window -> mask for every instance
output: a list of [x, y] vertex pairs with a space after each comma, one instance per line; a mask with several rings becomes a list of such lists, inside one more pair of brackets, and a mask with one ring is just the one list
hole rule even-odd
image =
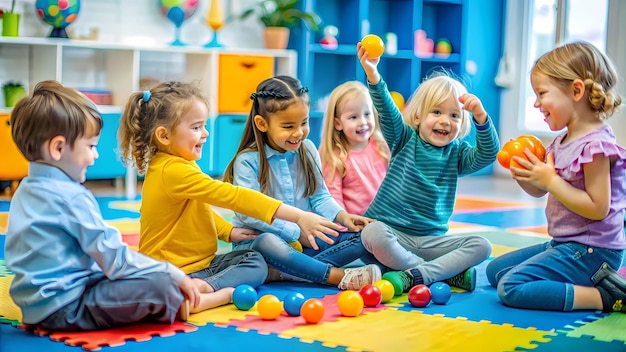
[[[590, 42], [604, 52], [606, 48], [606, 41], [608, 10], [608, 0], [531, 0], [530, 7], [529, 29], [527, 59], [527, 66], [525, 72], [530, 72], [532, 65], [537, 58], [561, 43], [579, 40]], [[525, 101], [520, 123], [524, 129], [534, 133], [539, 132], [550, 132], [547, 124], [543, 121], [544, 117], [533, 105], [535, 101], [535, 96], [528, 78], [523, 81]]]

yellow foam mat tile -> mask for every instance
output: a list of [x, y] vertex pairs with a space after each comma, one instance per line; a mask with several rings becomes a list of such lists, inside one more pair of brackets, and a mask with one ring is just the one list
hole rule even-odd
[[140, 222], [135, 219], [117, 219], [115, 220], [107, 220], [105, 221], [107, 224], [116, 228], [123, 234], [140, 234]]
[[225, 324], [233, 320], [245, 320], [247, 315], [256, 314], [256, 306], [248, 311], [238, 310], [232, 303], [227, 305], [196, 313], [191, 314], [186, 322], [193, 324], [203, 326], [212, 323]]
[[285, 337], [295, 337], [305, 341], [319, 340], [326, 346], [348, 346], [350, 351], [386, 351], [393, 352], [413, 350], [426, 351], [438, 351], [491, 352], [511, 351], [518, 347], [534, 348], [533, 343], [550, 341], [545, 335], [556, 335], [548, 331], [517, 328], [510, 325], [496, 325], [486, 321], [474, 322], [461, 318], [448, 318], [441, 315], [429, 315], [416, 311], [406, 312], [393, 309], [388, 309], [362, 315], [356, 318], [341, 318], [334, 322], [328, 322], [317, 325], [308, 325], [285, 331], [279, 335]]
[[113, 201], [109, 203], [109, 207], [112, 209], [126, 210], [131, 211], [139, 212], [141, 204], [141, 201]]
[[10, 296], [9, 291], [10, 285], [14, 277], [15, 276], [8, 276], [0, 277], [0, 316], [4, 317], [5, 319], [18, 321], [21, 322], [22, 320], [22, 314], [20, 309], [14, 302]]
[[5, 233], [7, 232], [8, 222], [8, 212], [0, 212], [0, 233]]

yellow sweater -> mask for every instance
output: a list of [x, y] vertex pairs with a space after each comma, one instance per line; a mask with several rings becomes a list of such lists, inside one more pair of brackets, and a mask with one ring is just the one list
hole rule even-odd
[[230, 232], [234, 227], [212, 210], [211, 205], [229, 209], [270, 223], [281, 202], [255, 191], [215, 180], [201, 171], [196, 163], [182, 158], [159, 152], [150, 161], [142, 189], [142, 203], [140, 211], [140, 234], [139, 251], [156, 259], [165, 260], [179, 267], [188, 274], [208, 267], [216, 254], [219, 239], [230, 243]]

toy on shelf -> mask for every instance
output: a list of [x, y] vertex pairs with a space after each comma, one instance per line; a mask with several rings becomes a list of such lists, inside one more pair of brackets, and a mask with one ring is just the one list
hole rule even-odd
[[198, 8], [199, 2], [198, 0], [159, 0], [160, 2], [161, 13], [171, 22], [175, 25], [175, 38], [171, 45], [176, 46], [182, 46], [186, 45], [180, 38], [180, 32], [182, 24], [192, 16]]
[[507, 169], [511, 167], [524, 168], [512, 159], [514, 155], [528, 160], [524, 153], [524, 149], [528, 148], [539, 160], [544, 161], [546, 152], [545, 148], [542, 143], [537, 137], [530, 135], [524, 135], [514, 139], [512, 139], [505, 143], [497, 155], [497, 160], [501, 166]]
[[434, 44], [433, 40], [427, 37], [427, 33], [423, 30], [420, 29], [415, 31], [414, 36], [414, 53], [416, 57], [423, 58], [429, 58], [433, 56]]
[[449, 40], [445, 38], [442, 38], [437, 41], [435, 48], [435, 55], [438, 57], [443, 58], [447, 58], [452, 52], [452, 48], [451, 44]]
[[396, 55], [397, 53], [397, 36], [395, 33], [389, 32], [390, 33], [386, 33], [385, 38], [386, 38], [385, 49], [385, 53], [389, 54], [390, 55]]
[[35, 5], [37, 16], [44, 22], [52, 26], [53, 28], [49, 36], [52, 38], [68, 38], [68, 36], [65, 28], [75, 21], [80, 10], [80, 0], [36, 0]]
[[385, 46], [383, 40], [379, 36], [372, 34], [368, 34], [361, 39], [362, 46], [366, 49], [368, 57], [372, 59], [380, 57], [384, 52]]
[[339, 31], [336, 26], [329, 25], [324, 28], [323, 33], [323, 37], [320, 41], [320, 45], [325, 49], [330, 50], [335, 50], [338, 46], [338, 42], [336, 38], [338, 35]]
[[204, 47], [209, 48], [218, 48], [223, 46], [218, 39], [218, 31], [223, 27], [224, 23], [224, 16], [221, 5], [221, 0], [212, 0], [207, 15], [206, 23], [213, 31], [213, 37], [211, 41], [204, 45]]

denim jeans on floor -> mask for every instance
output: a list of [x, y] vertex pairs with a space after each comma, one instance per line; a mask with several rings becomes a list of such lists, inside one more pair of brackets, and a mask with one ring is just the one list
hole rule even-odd
[[242, 284], [246, 284], [253, 287], [257, 287], [264, 283], [268, 272], [267, 264], [260, 253], [250, 250], [244, 249], [242, 250], [236, 250], [223, 254], [218, 254], [211, 262], [208, 268], [196, 272], [189, 275], [190, 277], [203, 279], [213, 287], [215, 291], [229, 287], [235, 287]]
[[486, 269], [487, 278], [492, 286], [497, 287], [500, 299], [506, 305], [519, 308], [558, 311], [569, 311], [573, 310], [574, 294], [574, 285], [589, 286], [596, 286], [593, 277], [605, 262], [617, 271], [621, 265], [624, 251], [593, 247], [573, 242], [560, 243], [553, 240], [548, 242], [527, 247], [510, 252], [493, 259], [488, 265]]
[[171, 279], [168, 273], [149, 273], [140, 277], [111, 280], [105, 277], [91, 283], [85, 290], [80, 298], [57, 311], [36, 325], [47, 330], [92, 330], [112, 328], [142, 321], [171, 324], [174, 320], [183, 300], [183, 296], [176, 282]]
[[264, 233], [259, 235], [252, 241], [234, 244], [234, 248], [251, 248], [261, 253], [269, 265], [288, 275], [316, 283], [326, 284], [332, 267], [341, 267], [348, 264], [361, 257], [368, 254], [361, 242], [360, 233], [356, 232], [340, 232], [337, 237], [328, 236], [335, 241], [332, 245], [316, 239], [319, 250], [305, 248], [302, 253], [295, 250], [277, 235], [270, 233]]
[[378, 261], [392, 270], [404, 270], [418, 268], [426, 285], [449, 278], [469, 268], [482, 262], [489, 257], [491, 250], [491, 242], [480, 236], [454, 236], [450, 235], [430, 236], [413, 236], [400, 232], [381, 222], [377, 221], [369, 224], [362, 231], [362, 240], [365, 247]]

